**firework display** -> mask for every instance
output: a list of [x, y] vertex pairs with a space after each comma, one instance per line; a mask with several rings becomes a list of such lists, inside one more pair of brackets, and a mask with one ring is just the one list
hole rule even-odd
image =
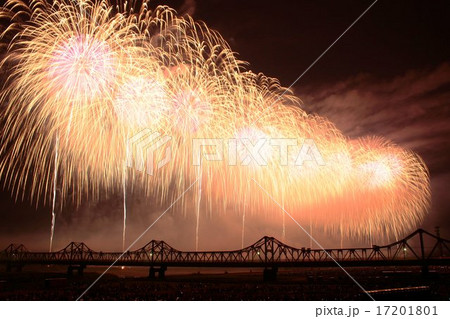
[[[27, 4], [17, 0], [8, 0], [0, 9], [0, 19], [10, 21], [0, 35], [5, 48], [0, 67], [6, 79], [0, 95], [2, 129], [0, 176], [17, 198], [29, 193], [33, 202], [54, 203], [56, 189], [62, 205], [67, 202], [95, 201], [126, 188], [143, 190], [147, 196], [161, 203], [170, 203], [199, 178], [198, 186], [176, 204], [179, 209], [189, 214], [189, 202], [198, 204], [197, 219], [201, 211], [213, 215], [235, 207], [237, 212], [281, 218], [279, 207], [254, 183], [253, 179], [300, 222], [353, 237], [363, 237], [372, 234], [401, 235], [422, 221], [430, 206], [430, 189], [427, 167], [417, 155], [381, 138], [348, 139], [326, 118], [304, 113], [298, 98], [279, 84], [278, 80], [248, 71], [219, 34], [189, 17], [179, 17], [168, 6], [150, 10], [146, 4], [137, 6], [132, 2], [49, 0], [32, 0]], [[152, 175], [129, 167], [127, 160], [136, 150], [128, 144], [130, 140], [145, 129], [170, 137], [171, 160]], [[196, 166], [193, 159], [193, 143], [194, 139], [211, 139], [223, 141], [224, 149], [222, 160], [210, 161], [204, 159]], [[248, 146], [241, 141], [267, 143], [258, 150], [265, 162], [261, 165], [250, 159]], [[281, 146], [271, 146], [271, 140], [289, 141], [289, 155], [285, 162], [281, 157]], [[233, 144], [236, 143], [236, 161], [232, 160]], [[213, 150], [203, 147], [204, 154]], [[306, 148], [312, 140], [314, 147]]]

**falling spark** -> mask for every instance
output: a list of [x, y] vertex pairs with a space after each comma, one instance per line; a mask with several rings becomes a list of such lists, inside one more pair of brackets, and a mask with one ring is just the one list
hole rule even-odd
[[201, 165], [199, 166], [200, 174], [199, 172], [198, 190], [198, 197], [196, 213], [196, 227], [195, 232], [196, 230], [195, 237], [195, 248], [197, 252], [199, 249], [199, 229], [200, 215], [202, 192], [202, 182], [203, 176]]
[[53, 245], [54, 229], [55, 231], [56, 214], [55, 209], [56, 203], [57, 187], [58, 165], [58, 149], [59, 139], [57, 135], [55, 145], [55, 158], [54, 165], [53, 186], [53, 192], [52, 209], [51, 230], [50, 237], [49, 252], [52, 252]]
[[123, 178], [123, 222], [123, 226], [122, 245], [122, 250], [125, 251], [126, 234], [127, 222], [127, 206], [126, 187], [126, 176], [124, 173]]

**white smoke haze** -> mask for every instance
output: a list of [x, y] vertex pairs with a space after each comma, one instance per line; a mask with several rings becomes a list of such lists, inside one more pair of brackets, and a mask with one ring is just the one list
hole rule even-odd
[[195, 14], [196, 8], [196, 1], [194, 0], [185, 0], [179, 10], [179, 13], [183, 15], [188, 15], [192, 16]]

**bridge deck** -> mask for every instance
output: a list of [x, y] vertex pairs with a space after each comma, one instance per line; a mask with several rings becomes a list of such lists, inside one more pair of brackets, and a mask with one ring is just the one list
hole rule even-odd
[[[331, 267], [336, 266], [351, 267], [355, 266], [450, 265], [450, 241], [431, 234], [420, 229], [401, 240], [388, 245], [365, 248], [331, 249], [316, 249], [296, 248], [285, 244], [272, 237], [264, 237], [252, 245], [240, 250], [229, 251], [187, 252], [176, 250], [163, 241], [152, 241], [140, 249], [124, 253], [116, 252], [97, 252], [92, 250], [83, 243], [71, 243], [59, 251], [55, 252], [30, 252], [22, 245], [10, 245], [4, 250], [0, 252], [0, 263], [8, 264], [85, 265], [109, 266], [113, 264], [117, 266], [213, 267]], [[421, 245], [417, 248], [413, 248], [416, 241]]]

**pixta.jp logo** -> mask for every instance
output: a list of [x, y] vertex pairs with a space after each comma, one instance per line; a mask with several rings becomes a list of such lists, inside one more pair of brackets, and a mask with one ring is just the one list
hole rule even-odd
[[127, 166], [132, 167], [139, 171], [145, 172], [149, 175], [153, 175], [155, 171], [163, 167], [170, 162], [172, 155], [171, 144], [170, 146], [171, 137], [157, 132], [153, 132], [149, 129], [145, 129], [132, 137], [127, 141]]

